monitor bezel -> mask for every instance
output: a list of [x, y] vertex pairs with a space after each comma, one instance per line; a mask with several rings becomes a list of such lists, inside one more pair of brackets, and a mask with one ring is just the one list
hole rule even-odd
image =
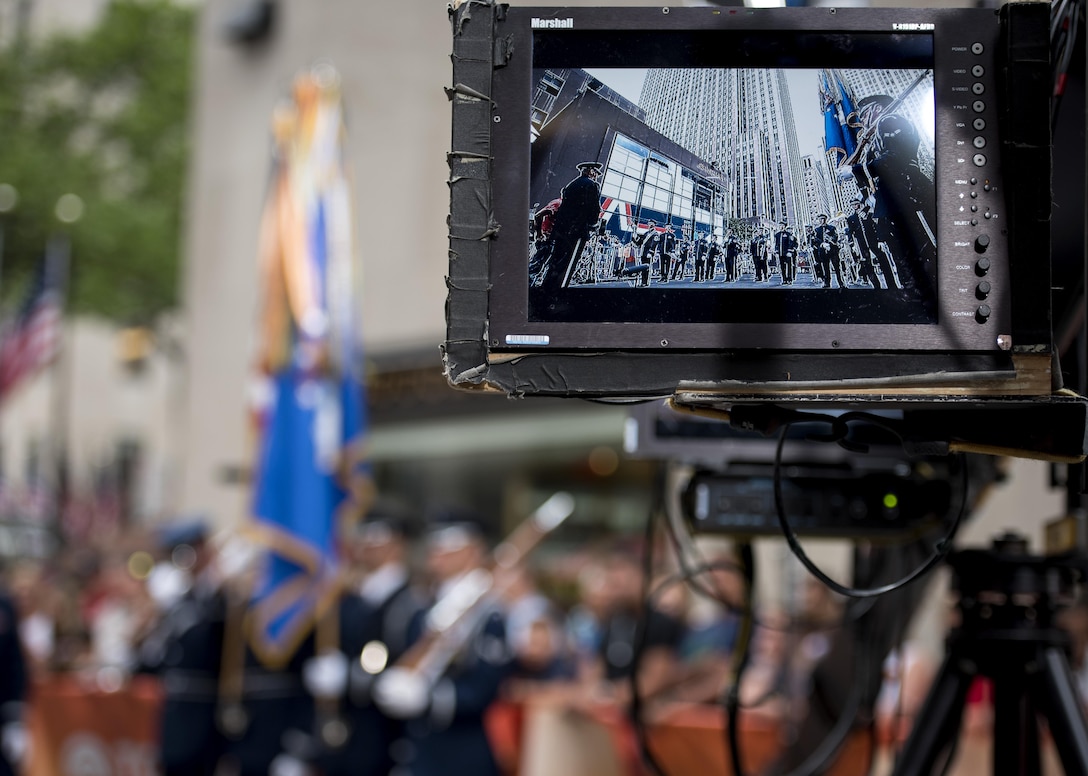
[[[978, 177], [963, 146], [965, 133], [955, 127], [963, 121], [962, 102], [968, 98], [952, 91], [960, 81], [952, 72], [959, 48], [981, 40], [987, 74], [983, 80], [990, 93], [997, 94], [995, 54], [998, 48], [999, 20], [995, 11], [976, 11], [966, 26], [963, 9], [776, 9], [648, 8], [625, 9], [587, 8], [511, 8], [496, 27], [496, 38], [506, 39], [511, 55], [507, 63], [493, 73], [491, 97], [493, 108], [491, 184], [494, 216], [501, 229], [489, 242], [488, 347], [497, 352], [613, 350], [624, 351], [717, 351], [721, 350], [997, 352], [1011, 330], [1010, 274], [1005, 253], [1005, 225], [990, 229], [988, 282], [992, 288], [985, 302], [992, 314], [980, 320], [973, 237], [978, 229], [963, 229], [955, 215], [963, 187], [952, 182]], [[838, 34], [932, 35], [934, 56], [936, 190], [938, 221], [937, 323], [743, 321], [721, 320], [700, 323], [611, 321], [530, 321], [528, 298], [528, 234], [530, 147], [528, 142], [534, 18], [571, 19], [575, 29], [596, 31], [661, 29], [677, 31], [710, 29], [777, 30], [787, 36], [796, 31]], [[991, 130], [989, 182], [1001, 181], [996, 125]], [[870, 291], [831, 291], [839, 296]], [[771, 295], [784, 292], [762, 290], [748, 293]], [[562, 35], [563, 29], [547, 29], [546, 34]], [[705, 293], [700, 291], [658, 293]]]

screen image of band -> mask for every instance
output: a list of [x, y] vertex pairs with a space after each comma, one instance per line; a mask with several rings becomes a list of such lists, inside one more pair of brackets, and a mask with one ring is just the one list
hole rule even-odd
[[532, 137], [527, 285], [530, 321], [568, 320], [936, 323], [938, 265], [935, 176], [934, 70], [930, 67], [783, 67], [548, 67], [534, 59], [530, 123]]

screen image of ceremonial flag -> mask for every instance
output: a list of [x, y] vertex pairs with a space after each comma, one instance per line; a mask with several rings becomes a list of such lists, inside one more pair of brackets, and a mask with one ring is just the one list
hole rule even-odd
[[14, 318], [4, 325], [0, 341], [0, 400], [7, 397], [17, 384], [51, 362], [60, 351], [63, 301], [63, 273], [61, 258], [53, 251], [48, 251], [34, 270], [30, 284]]
[[256, 473], [252, 507], [252, 529], [266, 553], [245, 623], [251, 648], [262, 662], [273, 667], [286, 663], [338, 592], [337, 528], [362, 514], [369, 481], [362, 450], [366, 427], [358, 320], [358, 274], [353, 233], [351, 196], [344, 155], [344, 128], [337, 73], [323, 65], [297, 76], [290, 99], [276, 109], [273, 120], [274, 160], [261, 228], [259, 253], [262, 293], [257, 351]]

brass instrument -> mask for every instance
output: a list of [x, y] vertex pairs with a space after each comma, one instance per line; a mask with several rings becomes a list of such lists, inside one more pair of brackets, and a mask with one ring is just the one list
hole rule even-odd
[[501, 571], [514, 569], [546, 536], [568, 518], [574, 509], [574, 499], [568, 492], [556, 492], [524, 521], [492, 552], [492, 567], [475, 569], [461, 578], [447, 594], [434, 604], [427, 616], [424, 635], [396, 664], [397, 668], [408, 669], [422, 677], [433, 687], [456, 656], [475, 633], [479, 624], [491, 611], [490, 603], [504, 591], [508, 583], [501, 578]]

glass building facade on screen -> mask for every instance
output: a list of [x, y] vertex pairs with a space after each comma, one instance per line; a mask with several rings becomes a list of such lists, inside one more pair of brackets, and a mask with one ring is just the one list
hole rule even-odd
[[[559, 196], [563, 188], [578, 175], [577, 164], [594, 160], [604, 165], [600, 181], [603, 210], [609, 213], [605, 228], [625, 240], [653, 220], [658, 226], [669, 224], [684, 238], [711, 233], [719, 235], [725, 232], [728, 210], [726, 181], [717, 168], [646, 125], [640, 110], [627, 110], [622, 101], [611, 100], [590, 88], [583, 88], [578, 95], [541, 125], [531, 153], [530, 201], [534, 211]], [[549, 79], [551, 70], [541, 76]]]

